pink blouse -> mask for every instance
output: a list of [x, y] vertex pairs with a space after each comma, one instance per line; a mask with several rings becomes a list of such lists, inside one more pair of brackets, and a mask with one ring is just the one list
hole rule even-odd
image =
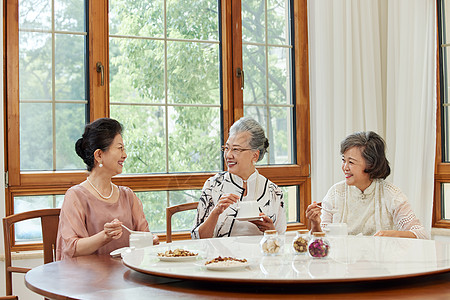
[[[87, 189], [80, 185], [76, 185], [67, 190], [61, 210], [56, 247], [56, 260], [66, 259], [74, 256], [77, 243], [80, 238], [85, 238], [96, 234], [104, 229], [104, 224], [110, 222], [114, 219], [118, 219], [126, 226], [133, 230], [144, 231], [149, 231], [149, 227], [145, 217], [142, 204], [140, 200], [130, 188], [122, 186], [118, 186], [119, 190], [119, 196], [118, 201], [114, 203], [110, 203], [100, 200], [90, 193]], [[108, 254], [112, 251], [119, 248], [129, 246], [129, 233], [124, 229], [122, 236], [118, 239], [112, 241], [98, 249], [94, 254]]]

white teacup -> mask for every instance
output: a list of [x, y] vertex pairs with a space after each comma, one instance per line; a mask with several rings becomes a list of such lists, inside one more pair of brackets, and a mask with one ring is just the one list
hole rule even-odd
[[150, 232], [139, 232], [135, 233], [131, 233], [129, 237], [129, 247], [132, 249], [137, 249], [142, 248], [153, 245], [153, 234]]
[[259, 216], [259, 207], [257, 201], [242, 201], [238, 203], [239, 210], [238, 213], [238, 217], [242, 218], [249, 217], [254, 217]]
[[347, 224], [345, 223], [329, 223], [331, 224], [327, 224], [327, 226], [325, 230], [329, 236], [344, 236], [348, 235], [348, 231]]

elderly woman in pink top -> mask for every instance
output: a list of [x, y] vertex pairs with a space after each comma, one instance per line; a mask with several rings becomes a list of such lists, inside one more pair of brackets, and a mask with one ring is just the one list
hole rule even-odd
[[[86, 126], [84, 134], [76, 143], [75, 148], [77, 153], [84, 161], [90, 173], [86, 180], [80, 184], [72, 187], [66, 192], [61, 211], [56, 250], [57, 260], [72, 257], [94, 254], [106, 254], [116, 249], [129, 245], [129, 233], [122, 230], [122, 224], [133, 230], [144, 231], [149, 231], [149, 227], [144, 215], [142, 203], [130, 188], [122, 186], [117, 186], [110, 181], [112, 177], [122, 172], [123, 164], [127, 156], [125, 150], [122, 135], [122, 126], [115, 120], [108, 118], [101, 118]], [[159, 244], [158, 237], [154, 236], [153, 240], [154, 244]]]
[[311, 231], [320, 231], [331, 223], [347, 223], [349, 234], [355, 235], [359, 234], [381, 236], [428, 239], [429, 234], [414, 213], [404, 193], [397, 187], [384, 180], [390, 173], [389, 163], [385, 155], [385, 142], [379, 135], [371, 131], [366, 132], [357, 132], [346, 137], [341, 143], [342, 167], [345, 179], [331, 187], [322, 202], [322, 208], [315, 201], [307, 207], [306, 216], [311, 222]]

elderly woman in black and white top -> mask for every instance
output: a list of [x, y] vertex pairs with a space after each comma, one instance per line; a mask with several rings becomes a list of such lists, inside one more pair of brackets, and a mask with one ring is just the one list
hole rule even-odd
[[[221, 172], [208, 179], [204, 185], [198, 206], [195, 226], [191, 233], [193, 238], [206, 238], [239, 235], [255, 235], [262, 234], [265, 230], [274, 229], [283, 234], [286, 229], [286, 218], [282, 191], [278, 186], [259, 174], [254, 165], [263, 158], [269, 145], [268, 141], [260, 124], [252, 118], [244, 117], [237, 121], [231, 126], [229, 137], [223, 149], [225, 161], [228, 167], [228, 172]], [[235, 218], [237, 214], [237, 201], [257, 201], [260, 213], [261, 220], [251, 221], [239, 221]]]

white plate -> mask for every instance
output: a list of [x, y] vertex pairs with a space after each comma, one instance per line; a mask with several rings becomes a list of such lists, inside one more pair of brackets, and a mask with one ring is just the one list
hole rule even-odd
[[253, 221], [260, 220], [263, 218], [260, 216], [256, 216], [252, 217], [236, 217], [236, 220], [241, 221]]
[[125, 247], [121, 248], [114, 250], [109, 254], [113, 257], [121, 257], [122, 253], [123, 253], [130, 249], [129, 247]]
[[171, 262], [180, 262], [196, 260], [197, 259], [199, 255], [195, 255], [197, 256], [187, 256], [175, 257], [171, 257], [157, 256], [157, 257], [160, 261]]
[[244, 269], [248, 266], [251, 265], [247, 262], [245, 263], [234, 264], [229, 266], [227, 266], [213, 263], [203, 266], [207, 268], [206, 269], [214, 271], [234, 271]]

